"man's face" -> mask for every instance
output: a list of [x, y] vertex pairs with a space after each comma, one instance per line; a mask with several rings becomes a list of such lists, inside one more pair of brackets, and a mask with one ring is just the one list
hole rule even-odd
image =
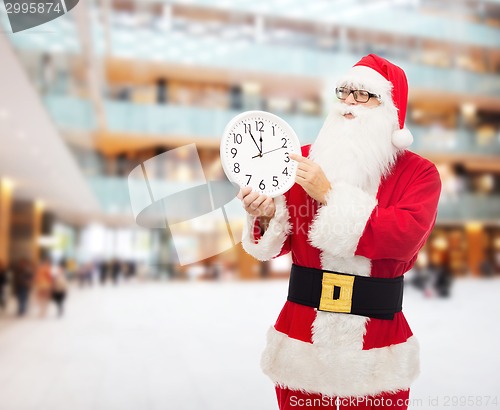
[[[359, 105], [368, 108], [372, 108], [376, 107], [380, 105], [380, 103], [379, 99], [375, 97], [371, 97], [365, 102], [359, 102], [354, 98], [354, 94], [352, 91], [347, 97], [346, 99], [341, 102], [349, 106], [355, 106]], [[352, 113], [348, 112], [344, 115], [345, 118], [349, 119], [353, 119], [356, 117]]]

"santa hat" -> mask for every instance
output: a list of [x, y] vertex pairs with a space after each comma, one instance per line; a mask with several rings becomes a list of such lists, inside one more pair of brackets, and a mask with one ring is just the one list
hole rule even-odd
[[380, 99], [382, 103], [394, 107], [397, 114], [397, 118], [399, 125], [392, 135], [392, 142], [394, 146], [400, 149], [404, 149], [411, 145], [413, 141], [413, 137], [410, 131], [404, 127], [404, 123], [406, 114], [408, 97], [408, 84], [406, 76], [403, 70], [385, 59], [373, 54], [369, 54], [356, 63], [347, 74], [338, 84], [343, 85], [348, 84], [375, 94], [380, 95]]

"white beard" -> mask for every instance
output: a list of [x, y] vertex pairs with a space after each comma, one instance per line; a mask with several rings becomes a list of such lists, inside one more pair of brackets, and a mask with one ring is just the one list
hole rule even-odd
[[[397, 119], [392, 108], [382, 104], [376, 107], [368, 108], [361, 106], [350, 106], [343, 103], [334, 105], [310, 151], [309, 158], [320, 165], [331, 184], [341, 181], [348, 183], [374, 195], [376, 194], [381, 178], [389, 172], [398, 155], [398, 149], [392, 145], [391, 136], [397, 125]], [[355, 115], [355, 119], [348, 119], [343, 116], [348, 111]]]

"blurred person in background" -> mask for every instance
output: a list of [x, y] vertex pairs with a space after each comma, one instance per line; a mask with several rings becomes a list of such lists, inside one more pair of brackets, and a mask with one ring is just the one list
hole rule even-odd
[[0, 260], [0, 310], [4, 310], [6, 307], [6, 301], [5, 290], [8, 280], [8, 271], [6, 266], [2, 260]]
[[291, 251], [293, 263], [290, 277], [288, 298], [274, 326], [269, 330], [267, 345], [262, 358], [263, 370], [275, 384], [279, 408], [283, 410], [299, 408], [317, 409], [376, 408], [406, 409], [410, 386], [419, 373], [419, 346], [402, 312], [403, 274], [411, 269], [435, 222], [441, 186], [439, 174], [433, 163], [405, 149], [413, 142], [410, 132], [404, 128], [408, 88], [405, 71], [382, 58], [371, 54], [361, 59], [338, 84], [336, 95], [340, 102], [334, 105], [315, 142], [302, 148], [302, 155], [289, 155], [298, 162], [296, 183], [285, 195], [272, 199], [244, 187], [238, 194], [248, 215], [243, 234], [243, 248], [262, 262]]
[[99, 281], [103, 286], [106, 282], [108, 277], [109, 268], [109, 264], [106, 261], [102, 260], [98, 263], [98, 269]]
[[453, 279], [450, 263], [450, 254], [448, 249], [443, 249], [438, 252], [435, 252], [432, 257], [429, 264], [430, 280], [431, 290], [427, 296], [449, 297]]
[[431, 270], [435, 273], [434, 288], [436, 293], [439, 297], [443, 297], [445, 298], [450, 296], [450, 292], [453, 279], [452, 273], [448, 263], [431, 266]]
[[135, 261], [129, 260], [131, 261], [126, 262], [126, 278], [129, 279], [135, 277], [137, 272], [137, 264]]
[[113, 258], [110, 264], [111, 274], [111, 278], [114, 285], [117, 285], [119, 281], [121, 275], [122, 265], [120, 261], [114, 258]]
[[41, 60], [39, 77], [40, 85], [40, 90], [42, 94], [45, 94], [52, 90], [56, 81], [56, 68], [53, 60], [50, 54], [46, 53], [42, 55]]
[[494, 266], [492, 262], [490, 261], [488, 257], [485, 257], [481, 263], [480, 266], [480, 270], [481, 274], [485, 277], [493, 277], [495, 274]]
[[12, 271], [13, 275], [13, 290], [17, 301], [18, 309], [17, 314], [21, 317], [27, 313], [30, 292], [33, 285], [34, 273], [32, 263], [27, 258], [23, 258], [15, 263]]
[[93, 275], [93, 264], [90, 262], [88, 262], [83, 264], [78, 268], [76, 273], [79, 286], [81, 287], [90, 286], [92, 285]]
[[62, 317], [64, 310], [64, 303], [66, 298], [68, 285], [67, 284], [66, 273], [64, 264], [60, 263], [54, 267], [52, 281], [52, 298], [56, 304], [58, 316]]
[[51, 299], [52, 291], [52, 268], [50, 260], [47, 258], [43, 258], [36, 271], [34, 285], [34, 289], [39, 310], [39, 316], [42, 318], [46, 316], [48, 306]]
[[495, 273], [499, 271], [500, 271], [500, 250], [496, 250], [494, 253], [494, 264], [493, 269]]
[[78, 268], [78, 264], [74, 258], [69, 258], [67, 259], [63, 259], [60, 264], [66, 272], [66, 276], [70, 279], [72, 279], [76, 276]]
[[431, 270], [430, 264], [428, 260], [427, 253], [421, 251], [418, 255], [417, 259], [413, 268], [412, 269], [413, 276], [411, 278], [410, 282], [414, 287], [423, 292], [426, 297], [431, 297], [433, 294], [432, 289], [433, 283], [432, 285], [433, 273]]

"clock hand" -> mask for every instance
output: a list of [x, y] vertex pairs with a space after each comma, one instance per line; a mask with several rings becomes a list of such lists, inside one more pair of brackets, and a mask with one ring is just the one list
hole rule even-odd
[[256, 156], [261, 156], [262, 154], [262, 149], [260, 148], [251, 132], [251, 130], [249, 130], [250, 134], [252, 139], [259, 151], [259, 155]]
[[262, 135], [261, 133], [260, 140], [260, 152], [262, 155], [262, 144], [263, 142]]
[[252, 159], [258, 157], [258, 156], [262, 156], [268, 153], [281, 149], [285, 148], [284, 147], [280, 147], [278, 148], [277, 148], [270, 150], [258, 155], [252, 157]]

